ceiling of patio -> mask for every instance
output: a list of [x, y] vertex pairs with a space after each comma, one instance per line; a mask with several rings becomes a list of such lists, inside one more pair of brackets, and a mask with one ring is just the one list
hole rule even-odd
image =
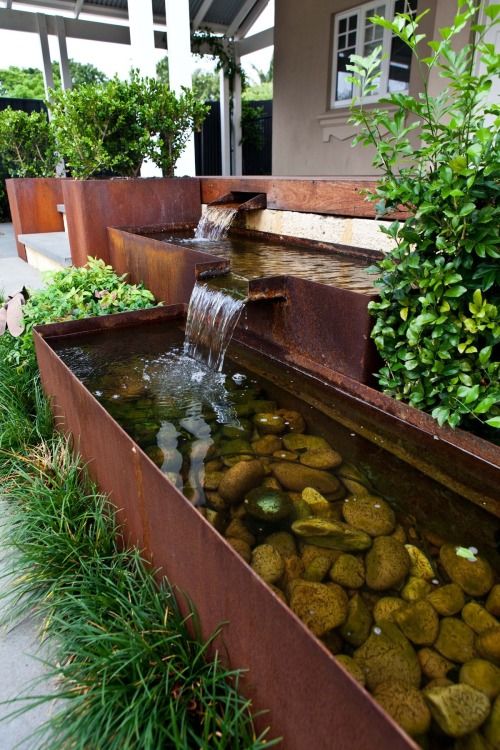
[[[243, 37], [267, 5], [270, 0], [189, 0], [190, 16], [193, 29], [200, 28], [208, 28], [215, 32], [225, 33], [238, 38]], [[5, 9], [57, 13], [77, 19], [83, 14], [91, 14], [102, 18], [128, 20], [127, 0], [5, 0]], [[158, 24], [165, 24], [165, 0], [151, 0], [153, 8], [154, 22]]]

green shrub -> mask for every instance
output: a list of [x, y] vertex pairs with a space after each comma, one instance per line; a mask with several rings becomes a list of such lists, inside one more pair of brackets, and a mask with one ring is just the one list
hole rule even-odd
[[[485, 26], [475, 24], [477, 10], [472, 0], [458, 3], [459, 11], [450, 27], [440, 29], [441, 40], [428, 42], [428, 57], [418, 52], [426, 43], [417, 28], [423, 15], [398, 14], [393, 22], [379, 17], [371, 19], [408, 45], [421, 74], [424, 89], [416, 98], [404, 93], [393, 93], [381, 101], [394, 109], [369, 109], [356, 105], [351, 120], [362, 128], [357, 141], [376, 148], [375, 165], [384, 173], [374, 196], [380, 213], [403, 206], [411, 215], [403, 224], [396, 222], [384, 231], [395, 240], [395, 249], [378, 264], [380, 300], [370, 306], [376, 318], [372, 336], [385, 363], [378, 376], [383, 391], [431, 413], [441, 425], [458, 426], [465, 418], [500, 428], [500, 265], [499, 220], [500, 165], [498, 132], [500, 106], [484, 102], [493, 78], [500, 73], [500, 57], [492, 45], [484, 43]], [[367, 58], [351, 57], [351, 71], [361, 97], [376, 91], [380, 65], [380, 49]], [[431, 97], [427, 81], [432, 71], [448, 84], [440, 94]], [[475, 39], [455, 52], [456, 38], [471, 23]], [[500, 5], [491, 5], [484, 10], [492, 25], [498, 21]], [[484, 73], [475, 73], [478, 57], [484, 66]], [[418, 141], [411, 132], [418, 128]]]
[[89, 258], [87, 266], [79, 268], [72, 267], [49, 274], [50, 281], [46, 287], [33, 293], [23, 308], [25, 328], [24, 332], [19, 338], [13, 339], [8, 332], [4, 334], [0, 341], [5, 347], [5, 360], [21, 369], [27, 368], [31, 375], [37, 370], [32, 338], [32, 330], [34, 326], [50, 322], [63, 321], [151, 307], [155, 304], [154, 296], [141, 285], [129, 285], [124, 280], [126, 275], [118, 276], [111, 266], [107, 265], [101, 260]]
[[6, 173], [13, 177], [41, 177], [54, 176], [58, 159], [53, 132], [46, 115], [40, 112], [33, 112], [29, 114], [23, 111], [8, 109], [0, 111], [0, 162]]

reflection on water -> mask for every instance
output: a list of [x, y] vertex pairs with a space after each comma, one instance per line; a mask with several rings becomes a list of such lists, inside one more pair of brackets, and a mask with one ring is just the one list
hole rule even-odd
[[326, 250], [312, 248], [305, 246], [266, 242], [235, 236], [212, 241], [192, 237], [192, 232], [188, 237], [186, 231], [173, 234], [154, 234], [154, 238], [179, 244], [222, 258], [231, 260], [232, 272], [249, 279], [280, 275], [291, 275], [326, 284], [341, 287], [368, 294], [372, 294], [376, 291], [373, 282], [373, 275], [368, 274], [366, 269], [372, 262], [357, 258], [349, 257]]

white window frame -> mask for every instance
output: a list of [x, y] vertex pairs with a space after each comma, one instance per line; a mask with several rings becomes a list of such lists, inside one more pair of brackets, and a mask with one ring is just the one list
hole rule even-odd
[[[374, 6], [385, 5], [385, 17], [393, 20], [396, 0], [372, 0], [336, 14], [334, 19], [331, 86], [330, 105], [331, 110], [348, 107], [352, 103], [352, 99], [359, 96], [359, 89], [353, 88], [353, 97], [349, 99], [336, 100], [337, 66], [337, 58], [340, 21], [357, 14], [356, 43], [355, 55], [364, 56], [365, 37], [364, 33], [368, 11], [373, 11]], [[374, 103], [387, 94], [392, 35], [391, 31], [383, 28], [383, 36], [381, 41], [382, 51], [381, 74], [378, 92], [360, 99], [360, 103]]]

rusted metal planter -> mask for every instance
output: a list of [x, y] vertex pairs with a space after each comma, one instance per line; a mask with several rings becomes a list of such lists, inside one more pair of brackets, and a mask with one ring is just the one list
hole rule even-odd
[[[367, 308], [369, 301], [377, 298], [377, 294], [369, 295], [290, 276], [277, 276], [252, 280], [249, 284], [250, 303], [246, 308], [244, 322], [247, 341], [251, 340], [256, 348], [279, 349], [281, 358], [292, 364], [300, 357], [321, 363], [363, 383], [370, 383], [379, 361], [370, 333], [373, 323]], [[117, 273], [127, 273], [130, 283], [142, 283], [151, 290], [157, 299], [167, 304], [188, 303], [196, 279], [211, 272], [222, 272], [230, 267], [229, 261], [170, 242], [160, 241], [147, 235], [184, 228], [173, 224], [160, 227], [108, 228], [110, 255], [110, 261]]]
[[112, 226], [134, 225], [158, 223], [175, 223], [197, 222], [201, 213], [199, 180], [195, 178], [118, 178], [105, 180], [72, 180], [64, 181], [63, 194], [73, 264], [77, 266], [85, 265], [88, 256], [99, 257], [109, 263], [110, 258], [108, 248], [107, 227]]
[[[224, 622], [224, 628], [217, 644], [233, 666], [249, 668], [242, 687], [253, 700], [256, 709], [270, 709], [259, 721], [260, 726], [271, 724], [274, 736], [283, 736], [286, 750], [331, 750], [332, 746], [348, 750], [369, 750], [380, 747], [402, 750], [417, 746], [387, 717], [367, 693], [337, 663], [334, 658], [243, 561], [110, 416], [56, 354], [51, 345], [89, 331], [103, 336], [107, 330], [122, 328], [125, 340], [130, 330], [167, 322], [178, 326], [183, 320], [186, 306], [177, 306], [40, 327], [35, 330], [35, 342], [44, 388], [52, 403], [59, 427], [71, 435], [98, 486], [110, 495], [129, 542], [137, 544], [174, 584], [189, 595], [198, 609], [205, 637]], [[411, 416], [414, 411], [319, 364], [304, 393], [304, 402], [313, 405], [321, 399], [323, 412], [367, 438], [370, 451], [379, 452], [381, 446], [444, 484], [442, 501], [437, 508], [408, 483], [409, 501], [424, 514], [446, 517], [447, 523], [481, 525], [484, 545], [494, 551], [500, 508], [498, 489], [500, 477], [500, 450], [464, 433], [438, 428], [427, 415]], [[446, 485], [455, 482], [476, 504], [469, 504], [467, 519], [462, 518]], [[277, 359], [265, 362], [268, 378], [279, 385], [284, 365]], [[387, 482], [398, 481], [391, 464], [388, 460]], [[477, 495], [477, 481], [485, 488], [480, 501]], [[433, 457], [439, 469], [434, 472]]]
[[25, 248], [23, 244], [17, 241], [17, 235], [24, 234], [64, 231], [64, 227], [62, 214], [57, 210], [57, 204], [62, 203], [63, 185], [67, 181], [60, 178], [12, 178], [6, 180], [6, 185], [17, 248], [18, 256], [25, 261], [27, 260]]

